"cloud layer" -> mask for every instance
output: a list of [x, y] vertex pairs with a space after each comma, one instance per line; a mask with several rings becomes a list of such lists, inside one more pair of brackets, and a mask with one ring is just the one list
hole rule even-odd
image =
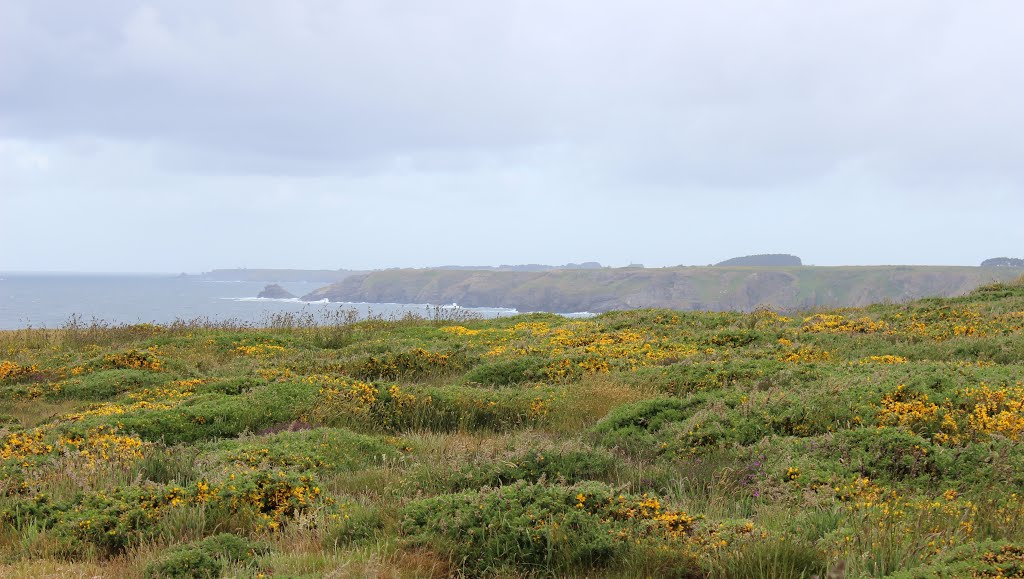
[[[821, 3], [804, 0], [703, 2], [470, 2], [197, 1], [69, 3], [9, 0], [0, 5], [0, 241], [11, 246], [45, 226], [47, 238], [0, 258], [0, 269], [131, 269], [145, 257], [148, 269], [175, 270], [240, 265], [343, 267], [544, 261], [645, 261], [650, 264], [704, 263], [747, 252], [793, 251], [816, 263], [974, 263], [995, 254], [1021, 253], [1024, 237], [1015, 224], [1024, 207], [1024, 111], [1015, 102], [1024, 89], [1023, 42], [1018, 31], [1024, 6], [1009, 0], [969, 4], [947, 1]], [[141, 239], [165, 232], [145, 256], [109, 230], [113, 223]], [[264, 242], [258, 232], [277, 232], [277, 243]], [[38, 214], [35, 224], [15, 215]]]

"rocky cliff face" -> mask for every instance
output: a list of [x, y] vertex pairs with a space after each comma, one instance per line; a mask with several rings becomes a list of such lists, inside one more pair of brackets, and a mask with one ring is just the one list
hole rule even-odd
[[735, 268], [719, 267], [688, 267], [653, 269], [615, 269], [532, 272], [465, 271], [428, 269], [383, 271], [351, 277], [306, 295], [302, 299], [359, 302], [428, 303], [437, 304], [455, 303], [469, 307], [511, 307], [520, 311], [597, 312], [621, 309], [660, 307], [682, 310], [751, 310], [761, 306], [783, 309], [858, 306], [883, 301], [902, 301], [921, 297], [959, 295], [992, 281], [1008, 281], [1017, 277], [1011, 272], [969, 267], [851, 267]]
[[269, 284], [256, 296], [259, 298], [286, 299], [292, 299], [298, 297], [277, 284]]

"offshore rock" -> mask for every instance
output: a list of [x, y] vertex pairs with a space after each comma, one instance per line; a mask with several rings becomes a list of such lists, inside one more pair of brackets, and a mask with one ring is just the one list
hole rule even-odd
[[292, 299], [298, 297], [277, 284], [269, 284], [256, 296], [259, 298], [282, 299]]

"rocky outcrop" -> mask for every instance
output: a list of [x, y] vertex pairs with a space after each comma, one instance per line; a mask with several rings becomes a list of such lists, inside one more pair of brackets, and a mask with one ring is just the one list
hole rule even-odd
[[466, 271], [430, 269], [385, 270], [351, 277], [303, 296], [304, 301], [326, 300], [343, 302], [457, 304], [467, 307], [508, 307], [523, 311], [575, 312], [660, 307], [682, 310], [752, 310], [761, 306], [783, 309], [859, 306], [882, 301], [903, 301], [922, 297], [960, 295], [988, 282], [1013, 280], [1020, 274], [1002, 269], [962, 267], [756, 267], [713, 267], [638, 269], [563, 270], [539, 272]]
[[715, 266], [742, 266], [765, 267], [778, 267], [801, 266], [803, 261], [797, 256], [786, 254], [759, 254], [733, 258], [720, 262]]
[[265, 286], [263, 290], [256, 296], [259, 298], [282, 299], [293, 299], [297, 297], [278, 284], [270, 284]]
[[981, 264], [982, 267], [1009, 267], [1024, 268], [1024, 259], [1019, 258], [999, 257], [985, 260]]

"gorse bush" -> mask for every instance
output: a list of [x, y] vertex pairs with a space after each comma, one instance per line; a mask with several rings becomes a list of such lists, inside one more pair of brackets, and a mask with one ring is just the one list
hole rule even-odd
[[459, 430], [504, 430], [543, 420], [554, 406], [561, 402], [556, 389], [540, 388], [499, 393], [492, 391], [460, 386], [430, 387], [411, 387], [382, 383], [371, 383], [331, 376], [314, 376], [309, 378], [310, 384], [320, 385], [320, 397], [310, 416], [317, 422], [333, 426], [344, 426], [374, 431], [395, 431], [405, 429], [425, 429], [443, 432]]
[[200, 447], [206, 462], [223, 464], [229, 467], [297, 471], [350, 471], [365, 468], [382, 458], [399, 456], [399, 452], [396, 447], [379, 438], [340, 429], [319, 428], [295, 432], [283, 432], [262, 437], [257, 437], [225, 440]]
[[821, 373], [814, 368], [802, 367], [794, 367], [779, 360], [727, 360], [723, 362], [701, 362], [695, 363], [643, 368], [623, 377], [623, 381], [629, 384], [651, 386], [664, 393], [679, 396], [701, 392], [735, 388], [743, 390], [765, 390], [813, 381]]
[[280, 423], [295, 420], [310, 411], [316, 398], [316, 389], [306, 384], [298, 383], [277, 383], [261, 387], [241, 395], [219, 394], [198, 394], [180, 403], [156, 404], [147, 402], [124, 405], [110, 405], [85, 412], [81, 418], [66, 427], [68, 431], [78, 432], [101, 425], [118, 425], [122, 431], [136, 434], [144, 440], [165, 442], [169, 444], [186, 443], [225, 437], [233, 437], [245, 431], [255, 431]]
[[254, 571], [259, 569], [258, 558], [269, 553], [271, 549], [269, 544], [251, 541], [230, 533], [221, 533], [191, 544], [181, 545], [171, 548], [158, 559], [146, 566], [146, 576], [155, 579], [167, 577], [182, 578], [215, 578], [221, 576], [226, 566], [242, 564]]
[[0, 383], [4, 382], [15, 383], [31, 380], [39, 370], [38, 366], [34, 365], [28, 366], [23, 366], [9, 360], [5, 360], [0, 363]]
[[345, 547], [352, 544], [374, 539], [383, 532], [386, 524], [381, 509], [377, 507], [356, 504], [347, 506], [339, 517], [325, 529], [323, 539], [323, 547], [336, 549]]
[[190, 486], [167, 485], [122, 487], [110, 492], [93, 492], [81, 493], [67, 501], [52, 501], [45, 495], [39, 494], [29, 501], [20, 502], [0, 512], [3, 522], [19, 530], [31, 525], [50, 530], [66, 546], [67, 555], [95, 552], [108, 557], [123, 552], [128, 546], [156, 536], [160, 531], [159, 522], [175, 512], [192, 507], [200, 507], [216, 512], [228, 513], [247, 512], [257, 521], [257, 527], [272, 531], [279, 529], [296, 515], [313, 507], [321, 501], [321, 489], [310, 475], [256, 471], [236, 475], [232, 472], [222, 480], [213, 482], [199, 481]]
[[530, 382], [543, 381], [547, 375], [545, 370], [550, 362], [536, 355], [508, 360], [502, 360], [481, 365], [476, 367], [466, 374], [466, 379], [470, 382], [490, 386], [506, 386]]
[[660, 442], [656, 435], [669, 424], [680, 422], [689, 417], [702, 406], [703, 398], [691, 398], [686, 400], [673, 398], [658, 398], [621, 406], [614, 410], [594, 427], [594, 431], [599, 441], [605, 446], [621, 448], [628, 451], [651, 452], [659, 448]]
[[195, 320], [163, 326], [70, 322], [65, 328], [0, 331], [0, 576], [135, 576], [640, 577], [992, 577], [1021, 575], [1024, 508], [1024, 291], [1008, 283], [954, 298], [805, 313], [627, 311], [580, 320], [538, 313], [484, 321], [449, 317], [354, 322], [340, 314], [322, 325], [310, 314], [272, 316], [265, 325]]
[[113, 370], [101, 370], [91, 373], [72, 377], [55, 383], [55, 387], [47, 390], [44, 394], [46, 398], [59, 399], [105, 400], [133, 390], [156, 387], [167, 382], [166, 376], [146, 370], [138, 369], [115, 369]]
[[352, 376], [366, 380], [410, 380], [441, 377], [465, 370], [472, 365], [472, 360], [462, 351], [433, 352], [420, 348], [414, 348], [408, 351], [394, 353], [389, 352], [359, 360], [348, 365], [347, 370]]
[[168, 578], [195, 579], [213, 579], [220, 578], [225, 564], [201, 548], [193, 548], [185, 547], [171, 550], [159, 559], [147, 565], [146, 572], [147, 578], [156, 579]]
[[446, 486], [448, 490], [460, 490], [484, 487], [497, 487], [519, 481], [536, 482], [546, 480], [563, 484], [608, 478], [614, 472], [617, 462], [612, 454], [602, 450], [580, 449], [582, 450], [532, 449], [507, 459], [466, 465], [448, 477]]
[[487, 573], [505, 569], [561, 571], [599, 567], [635, 548], [636, 540], [687, 542], [698, 520], [686, 514], [664, 508], [656, 498], [619, 494], [606, 485], [592, 482], [570, 486], [518, 483], [503, 487], [446, 495], [414, 502], [405, 509], [403, 531], [410, 541], [450, 553], [461, 565], [475, 573]]

